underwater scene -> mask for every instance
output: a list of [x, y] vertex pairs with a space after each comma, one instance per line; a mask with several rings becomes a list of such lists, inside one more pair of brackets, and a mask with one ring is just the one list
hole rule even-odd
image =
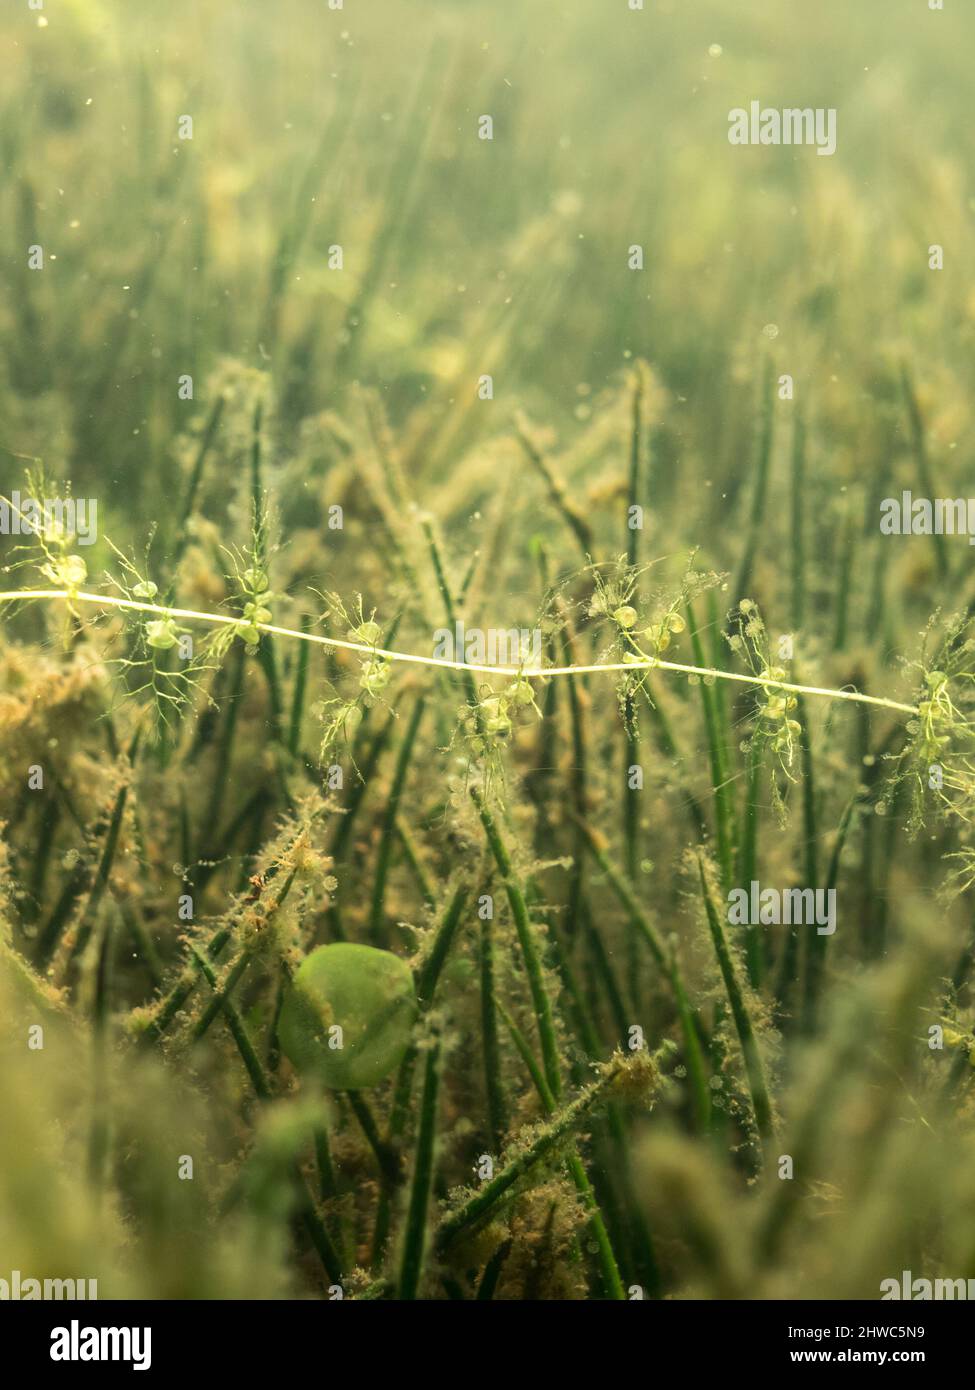
[[100, 1300], [795, 1302], [975, 1299], [975, 239], [974, 12], [959, 0], [733, 0], [166, 0], [3, 0], [0, 40], [0, 1298]]

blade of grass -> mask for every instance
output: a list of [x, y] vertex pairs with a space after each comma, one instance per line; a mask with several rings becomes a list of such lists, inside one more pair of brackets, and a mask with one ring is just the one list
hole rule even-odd
[[[419, 969], [416, 986], [417, 1000], [421, 1011], [425, 1012], [431, 1007], [439, 978], [462, 917], [469, 891], [467, 884], [460, 884], [454, 893], [440, 923], [429, 953]], [[386, 1148], [396, 1154], [406, 1125], [412, 1091], [413, 1077], [418, 1051], [415, 1041], [409, 1047], [400, 1065], [395, 1084], [386, 1137]], [[393, 1186], [388, 1182], [384, 1182], [379, 1195], [373, 1238], [372, 1265], [375, 1272], [382, 1268], [388, 1238]]]
[[793, 431], [791, 507], [791, 621], [794, 631], [797, 635], [804, 622], [806, 585], [805, 564], [805, 485], [806, 439], [805, 418], [801, 407], [796, 406]]
[[432, 879], [420, 856], [416, 841], [409, 823], [403, 814], [398, 813], [395, 822], [395, 832], [425, 904], [428, 909], [434, 909], [436, 905], [436, 890]]
[[[288, 748], [293, 757], [299, 756], [301, 744], [301, 731], [307, 683], [308, 659], [311, 646], [307, 643], [299, 643], [298, 662], [292, 696], [292, 701], [289, 725]], [[300, 631], [306, 635], [309, 630], [310, 620], [307, 614], [302, 614], [300, 620]]]
[[384, 937], [384, 907], [388, 876], [395, 839], [395, 825], [400, 800], [412, 757], [417, 734], [425, 709], [425, 697], [421, 695], [416, 701], [399, 749], [392, 783], [386, 803], [374, 877], [369, 923], [369, 935], [374, 945], [380, 944]]
[[[567, 1156], [567, 1167], [575, 1187], [587, 1211], [591, 1231], [596, 1244], [602, 1277], [608, 1294], [613, 1299], [625, 1299], [617, 1261], [604, 1220], [583, 1163], [574, 1147]], [[556, 1102], [526, 1040], [509, 1012], [499, 1003], [500, 1010], [516, 1047], [537, 1090], [546, 1115], [550, 1117], [556, 1112]]]
[[[730, 803], [731, 787], [724, 758], [724, 746], [717, 712], [711, 689], [706, 680], [702, 678], [699, 688], [708, 744], [714, 807], [717, 850], [723, 889], [728, 892], [733, 883], [733, 869], [732, 850], [733, 842], [732, 811]], [[695, 662], [701, 667], [704, 663], [704, 650], [692, 607], [689, 603], [687, 609], [688, 626]]]
[[475, 1295], [476, 1301], [489, 1301], [493, 1299], [503, 1267], [512, 1247], [513, 1242], [508, 1238], [498, 1248], [487, 1262]]
[[[757, 859], [756, 852], [760, 807], [759, 800], [761, 777], [763, 768], [762, 741], [754, 736], [749, 745], [747, 772], [746, 801], [742, 823], [737, 872], [738, 886], [748, 891], [751, 883], [755, 878]], [[765, 972], [764, 948], [759, 923], [749, 923], [745, 929], [745, 954], [750, 982], [755, 989], [761, 986]]]
[[[85, 949], [104, 892], [108, 882], [117, 849], [130, 783], [127, 777], [117, 791], [110, 822], [98, 867], [65, 965], [77, 960]], [[128, 754], [129, 766], [133, 768], [139, 745], [139, 734], [135, 735]], [[55, 974], [60, 973], [55, 966]]]
[[480, 926], [480, 987], [483, 1062], [491, 1143], [496, 1152], [501, 1152], [508, 1127], [508, 1116], [504, 1090], [496, 1016], [497, 1003], [495, 995], [493, 933], [490, 917], [483, 917]]
[[[925, 426], [909, 366], [904, 362], [901, 367], [900, 383], [910, 429], [911, 443], [923, 496], [932, 500], [938, 496], [928, 454]], [[932, 542], [934, 546], [939, 577], [943, 580], [948, 576], [950, 569], [946, 538], [943, 533], [932, 529]]]
[[567, 486], [547, 457], [532, 439], [527, 428], [527, 423], [522, 417], [516, 420], [516, 432], [525, 454], [546, 485], [551, 502], [574, 536], [579, 546], [584, 562], [588, 562], [594, 553], [594, 539], [592, 530], [582, 513], [570, 497]]
[[772, 1132], [772, 1112], [762, 1059], [750, 1013], [736, 973], [734, 964], [721, 919], [713, 900], [711, 889], [706, 876], [703, 857], [698, 853], [698, 864], [702, 894], [711, 935], [743, 1056], [751, 1100], [756, 1131], [762, 1140], [766, 1139]]
[[774, 369], [771, 359], [767, 359], [764, 365], [760, 390], [760, 404], [756, 429], [756, 446], [751, 503], [744, 545], [736, 576], [733, 597], [735, 603], [749, 596], [748, 591], [751, 585], [755, 558], [761, 538], [766, 504], [774, 428]]
[[643, 938], [673, 991], [684, 1041], [685, 1061], [687, 1068], [697, 1124], [702, 1132], [707, 1129], [711, 1110], [710, 1092], [699, 1031], [676, 958], [669, 950], [640, 904], [632, 886], [614, 864], [594, 831], [589, 828], [586, 836], [589, 848], [627, 914], [631, 927]]
[[575, 1130], [579, 1128], [597, 1105], [605, 1100], [610, 1090], [630, 1064], [627, 1060], [616, 1057], [604, 1067], [602, 1076], [572, 1101], [554, 1114], [550, 1122], [536, 1129], [532, 1142], [522, 1149], [490, 1180], [442, 1221], [437, 1233], [436, 1248], [441, 1252], [447, 1249], [459, 1235], [488, 1217], [516, 1183], [537, 1163], [543, 1159]]
[[[822, 981], [830, 936], [817, 932], [813, 938], [807, 965], [804, 1005], [804, 1030], [810, 1034], [815, 1030], [816, 1011], [822, 986]], [[841, 859], [859, 800], [859, 793], [854, 791], [844, 808], [837, 831], [827, 873], [825, 888], [827, 894], [835, 890]]]
[[478, 812], [506, 892], [514, 921], [529, 984], [541, 1046], [546, 1080], [556, 1099], [562, 1094], [558, 1047], [552, 1010], [523, 890], [514, 871], [510, 856], [482, 794], [476, 787], [472, 787], [470, 793]]
[[435, 1038], [428, 1046], [413, 1175], [407, 1217], [399, 1284], [399, 1298], [406, 1300], [416, 1299], [420, 1284], [426, 1239], [428, 1210], [433, 1178], [441, 1047], [439, 1038]]

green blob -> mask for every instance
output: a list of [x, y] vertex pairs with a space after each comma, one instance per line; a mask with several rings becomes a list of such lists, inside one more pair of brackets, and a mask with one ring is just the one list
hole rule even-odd
[[412, 972], [406, 962], [387, 951], [351, 943], [335, 943], [314, 949], [296, 972], [281, 1009], [279, 1039], [283, 1051], [299, 1072], [314, 1075], [328, 1088], [354, 1090], [375, 1086], [399, 1065], [409, 1045], [418, 1011]]

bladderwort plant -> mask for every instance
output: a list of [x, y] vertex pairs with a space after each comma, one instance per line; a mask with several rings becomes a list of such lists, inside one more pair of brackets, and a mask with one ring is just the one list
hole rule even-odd
[[[922, 683], [915, 715], [905, 725], [908, 740], [894, 775], [910, 784], [910, 828], [917, 834], [929, 818], [931, 805], [940, 821], [960, 828], [964, 841], [970, 837], [975, 820], [975, 674], [971, 669], [975, 647], [966, 619], [959, 617], [945, 624], [944, 632], [936, 633], [934, 620], [924, 632], [925, 647], [934, 640], [936, 648], [930, 655], [913, 663], [912, 669]], [[975, 849], [967, 842], [945, 856], [953, 867], [942, 888], [942, 895], [955, 896], [966, 892], [975, 882]]]
[[335, 690], [318, 704], [323, 727], [318, 756], [323, 763], [338, 741], [350, 742], [359, 726], [364, 710], [382, 701], [392, 673], [389, 657], [379, 653], [383, 630], [375, 620], [375, 609], [367, 619], [363, 613], [362, 596], [357, 594], [351, 613], [339, 594], [330, 593], [317, 596], [325, 602], [324, 619], [343, 625], [349, 643], [357, 644], [355, 649], [370, 654], [361, 664], [357, 691], [348, 699]]
[[[75, 642], [91, 643], [98, 629], [90, 619], [122, 617], [126, 625], [109, 639], [126, 643], [127, 656], [107, 658], [129, 700], [157, 711], [157, 730], [170, 739], [194, 703], [218, 720], [218, 779], [226, 780], [226, 756], [235, 736], [220, 698], [216, 682], [237, 650], [269, 679], [258, 650], [267, 639], [323, 650], [328, 659], [345, 654], [359, 663], [353, 692], [345, 696], [337, 686], [317, 707], [322, 728], [319, 762], [347, 747], [357, 769], [356, 749], [374, 706], [385, 704], [391, 721], [397, 717], [389, 696], [396, 667], [429, 668], [432, 675], [455, 673], [465, 681], [470, 697], [458, 725], [488, 846], [510, 899], [542, 1048], [542, 1065], [534, 1062], [532, 1045], [503, 1005], [498, 1004], [555, 1132], [561, 1132], [563, 1029], [576, 1030], [590, 1056], [598, 1046], [599, 1028], [574, 975], [573, 945], [548, 925], [540, 875], [548, 870], [523, 860], [520, 847], [509, 849], [512, 833], [504, 784], [491, 777], [492, 768], [528, 726], [518, 722], [523, 713], [545, 718], [535, 692], [561, 680], [615, 679], [621, 708], [632, 709], [655, 698], [648, 681], [658, 675], [679, 676], [710, 691], [719, 681], [737, 685], [753, 695], [751, 756], [762, 762], [767, 749], [790, 781], [796, 779], [794, 701], [799, 695], [867, 706], [909, 716], [907, 732], [917, 740], [916, 758], [948, 760], [954, 735], [968, 739], [967, 723], [945, 687], [960, 676], [966, 689], [965, 649], [957, 643], [947, 671], [924, 672], [931, 699], [915, 706], [849, 689], [811, 686], [787, 681], [785, 669], [772, 663], [765, 627], [755, 605], [744, 599], [737, 606], [738, 631], [730, 640], [729, 652], [744, 659], [745, 671], [671, 660], [671, 647], [688, 633], [687, 611], [721, 580], [689, 570], [676, 595], [652, 601], [652, 617], [641, 620], [639, 586], [642, 572], [623, 563], [592, 565], [562, 586], [567, 596], [574, 583], [593, 583], [584, 614], [596, 631], [609, 623], [611, 660], [500, 669], [417, 655], [382, 644], [383, 629], [358, 595], [349, 606], [337, 593], [308, 593], [324, 605], [325, 624], [339, 627], [344, 636], [273, 622], [272, 558], [264, 517], [256, 521], [247, 553], [227, 549], [229, 614], [164, 603], [151, 573], [151, 548], [140, 565], [111, 545], [116, 567], [103, 591], [82, 587], [88, 576], [72, 570], [66, 553], [58, 575], [74, 575], [76, 582], [23, 588], [0, 595], [4, 606], [43, 602], [62, 605], [72, 621]], [[308, 837], [320, 834], [322, 811], [294, 786], [289, 804], [306, 806], [240, 892], [225, 922], [187, 940], [185, 962], [154, 1006], [131, 1020], [128, 1030], [144, 1042], [163, 1041], [171, 1058], [188, 1046], [201, 1048], [222, 1019], [260, 1104], [273, 1101], [281, 1052], [292, 1061], [309, 1056], [308, 1047], [326, 1048], [333, 1025], [381, 1039], [383, 1006], [352, 972], [336, 998], [325, 992], [314, 1016], [296, 1009], [298, 984], [314, 959], [307, 923], [316, 921], [315, 894], [325, 907], [338, 885]], [[404, 1174], [404, 1119], [391, 1120], [387, 1135], [369, 1094], [389, 1068], [381, 1058], [364, 1071], [303, 1067], [306, 1085], [334, 1090], [314, 1137], [317, 1169], [327, 1215], [320, 1215], [304, 1175], [296, 1178], [293, 1201], [309, 1240], [323, 1261], [328, 1278], [370, 1297], [383, 1292], [384, 1268], [395, 1268], [399, 1247], [385, 1235], [396, 1220]], [[709, 1077], [722, 1055], [720, 1012], [708, 1023], [673, 950], [639, 905], [639, 887], [608, 859], [605, 848], [583, 822], [597, 869], [606, 876], [670, 990], [683, 1052], [679, 1078], [690, 1076], [696, 1127], [714, 1128], [717, 1116], [734, 1114], [714, 1108]], [[415, 1182], [409, 1199], [404, 1271], [388, 1285], [415, 1295], [424, 1278], [425, 1260], [443, 1258], [467, 1223], [466, 1210], [492, 1212], [495, 1192], [504, 1193], [529, 1160], [502, 1169], [506, 1179], [449, 1215], [432, 1245], [425, 1235], [430, 1209], [437, 1080], [444, 1064], [439, 1049], [453, 1046], [450, 1029], [441, 1038], [440, 1027], [426, 1074]], [[373, 1241], [379, 1285], [358, 1285], [348, 1250], [349, 1232], [343, 1228], [329, 1133], [347, 1110], [360, 1129], [382, 1178], [384, 1215]], [[773, 1111], [765, 1087], [760, 1033], [750, 1024], [726, 929], [717, 925], [714, 887], [704, 899], [744, 1057], [741, 1110], [744, 1144], [769, 1143]], [[98, 953], [111, 938], [99, 924], [101, 897], [110, 886], [128, 811], [124, 797], [116, 806], [91, 889], [81, 884], [77, 908], [62, 910], [65, 946], [57, 957], [55, 978], [70, 983], [66, 962], [73, 961], [96, 983]], [[617, 1298], [625, 1286], [620, 1262], [637, 1261], [652, 1288], [654, 1258], [647, 1243], [641, 1256], [630, 1250], [610, 1194], [591, 1184], [581, 1152], [570, 1146], [565, 1155], [566, 1172], [596, 1241], [599, 1288]], [[276, 978], [268, 1055], [263, 1058], [235, 996], [253, 988], [258, 973]], [[395, 943], [381, 907], [372, 917], [373, 940], [367, 950], [396, 966], [397, 981], [411, 973], [401, 957], [388, 954]], [[395, 793], [383, 838], [381, 882], [388, 876], [398, 797], [410, 767], [401, 754]], [[623, 1030], [628, 1012], [607, 955], [599, 966]], [[504, 1092], [511, 1086], [494, 1045], [492, 1082], [499, 1116], [509, 1109]], [[624, 1141], [615, 1100], [600, 1123], [600, 1144]], [[561, 977], [573, 1002], [574, 1022], [555, 1005], [552, 978]], [[129, 908], [128, 919], [136, 943], [146, 943], [144, 908]], [[193, 879], [191, 837], [184, 837], [184, 873]], [[410, 1047], [409, 1026], [400, 1029], [397, 1057]], [[705, 707], [715, 739], [721, 737], [716, 709]], [[182, 1022], [203, 986], [210, 995]], [[428, 884], [423, 897], [436, 908], [437, 894]], [[53, 578], [45, 549], [41, 578]], [[404, 753], [411, 747], [419, 719], [414, 719]], [[948, 1039], [964, 1041], [964, 1033], [949, 1028]], [[53, 923], [44, 930], [48, 941], [60, 929]], [[542, 1155], [546, 1149], [529, 1145], [524, 1153]], [[484, 779], [485, 800], [477, 789], [477, 778]], [[589, 939], [597, 946], [600, 935], [589, 928]], [[310, 871], [306, 888], [295, 886]], [[210, 873], [208, 858], [197, 868]], [[300, 679], [310, 681], [306, 664]], [[81, 993], [91, 998], [91, 983]]]
[[[65, 556], [57, 572], [62, 580], [70, 572], [73, 582], [62, 587], [38, 587], [0, 591], [0, 603], [61, 602], [75, 615], [88, 606], [146, 615], [146, 643], [159, 651], [175, 647], [183, 630], [176, 622], [200, 624], [214, 633], [214, 654], [223, 656], [236, 636], [253, 653], [262, 634], [315, 644], [331, 650], [355, 652], [365, 658], [359, 679], [363, 695], [375, 700], [388, 686], [392, 662], [509, 679], [503, 692], [477, 701], [489, 735], [501, 742], [512, 734], [511, 710], [529, 705], [539, 713], [532, 682], [567, 676], [628, 674], [640, 682], [640, 672], [667, 671], [711, 684], [722, 680], [758, 687], [767, 699], [761, 714], [774, 728], [773, 746], [790, 768], [798, 723], [786, 717], [795, 707], [789, 696], [805, 695], [849, 702], [921, 717], [941, 733], [919, 747], [919, 752], [944, 747], [944, 717], [949, 711], [948, 732], [969, 727], [957, 706], [945, 698], [946, 673], [926, 672], [925, 683], [936, 685], [941, 722], [930, 717], [930, 700], [914, 705], [844, 687], [833, 688], [796, 683], [784, 680], [784, 669], [771, 666], [752, 674], [661, 659], [644, 648], [666, 649], [673, 634], [683, 632], [686, 623], [676, 612], [635, 635], [629, 631], [637, 620], [636, 609], [620, 604], [611, 613], [628, 645], [624, 661], [547, 667], [502, 667], [431, 657], [377, 646], [382, 629], [371, 619], [349, 626], [346, 639], [270, 624], [265, 576], [246, 571], [243, 577], [243, 613], [238, 617], [151, 602], [157, 591], [150, 581], [140, 581], [125, 598], [81, 588], [88, 573], [71, 566], [72, 557]], [[325, 746], [329, 746], [347, 719], [340, 717]], [[761, 619], [752, 618], [752, 630], [757, 633]], [[975, 673], [964, 673], [965, 681], [975, 679]], [[483, 753], [487, 742], [474, 746]]]
[[[787, 813], [788, 788], [800, 780], [798, 700], [906, 716], [896, 774], [911, 776], [917, 794], [935, 762], [946, 770], [935, 805], [965, 822], [970, 752], [970, 646], [958, 626], [942, 642], [935, 666], [919, 661], [922, 689], [916, 705], [853, 689], [789, 681], [755, 603], [741, 598], [732, 611], [728, 665], [708, 664], [698, 610], [723, 584], [720, 575], [688, 569], [675, 593], [641, 596], [646, 570], [621, 561], [594, 563], [561, 581], [552, 623], [576, 622], [600, 648], [598, 660], [499, 669], [415, 654], [391, 644], [365, 599], [309, 589], [301, 607], [320, 610], [324, 629], [275, 621], [275, 607], [296, 601], [271, 583], [278, 553], [270, 546], [265, 512], [256, 513], [247, 551], [225, 547], [228, 613], [163, 600], [148, 549], [141, 564], [109, 545], [115, 563], [104, 588], [93, 589], [62, 547], [56, 571], [42, 550], [40, 583], [0, 594], [8, 610], [43, 603], [64, 609], [74, 647], [90, 649], [102, 630], [123, 697], [113, 712], [149, 707], [159, 737], [197, 749], [208, 716], [217, 750], [216, 789], [225, 787], [250, 670], [264, 684], [269, 712], [284, 699], [261, 655], [262, 643], [323, 653], [328, 692], [310, 706], [321, 726], [318, 761], [301, 756], [302, 705], [319, 678], [304, 661], [295, 671], [287, 756], [277, 764], [286, 819], [276, 840], [257, 854], [229, 909], [187, 938], [182, 959], [156, 965], [157, 1000], [131, 1014], [124, 1031], [171, 1062], [212, 1045], [216, 1025], [223, 1024], [259, 1106], [281, 1103], [282, 1068], [294, 1063], [303, 1095], [320, 1097], [312, 1130], [292, 1133], [286, 1203], [330, 1280], [354, 1297], [417, 1296], [438, 1280], [456, 1296], [465, 1266], [515, 1281], [511, 1244], [521, 1206], [550, 1184], [571, 1269], [605, 1296], [620, 1297], [632, 1277], [652, 1292], [660, 1278], [649, 1229], [628, 1224], [619, 1205], [635, 1201], [623, 1167], [612, 1187], [592, 1177], [586, 1151], [571, 1137], [589, 1062], [600, 1061], [603, 1011], [580, 982], [579, 971], [595, 968], [621, 1040], [632, 1040], [629, 1005], [602, 937], [600, 882], [607, 882], [656, 977], [662, 1027], [681, 1041], [664, 1047], [677, 1114], [686, 1106], [697, 1132], [727, 1132], [735, 1161], [753, 1175], [768, 1167], [777, 1119], [765, 1014], [747, 994], [762, 980], [749, 940], [737, 943], [720, 917], [724, 875], [749, 872], [756, 852], [754, 820], [728, 818], [716, 840], [719, 875], [712, 877], [707, 840], [698, 861], [704, 913], [716, 956], [721, 994], [703, 994], [695, 969], [644, 909], [631, 867], [620, 869], [591, 825], [587, 796], [572, 799], [595, 878], [580, 878], [573, 940], [549, 907], [551, 865], [526, 858], [511, 811], [509, 758], [537, 722], [553, 717], [547, 691], [575, 686], [576, 751], [586, 753], [578, 699], [592, 680], [613, 682], [625, 720], [661, 702], [660, 679], [687, 681], [704, 695], [724, 686], [742, 695], [731, 717], [749, 731], [741, 747], [751, 777], [766, 766], [780, 818]], [[508, 897], [514, 936], [500, 938], [504, 971], [483, 973], [481, 1007], [501, 1017], [549, 1128], [513, 1137], [511, 1062], [484, 1026], [485, 1061], [500, 1151], [477, 1160], [496, 1175], [477, 1192], [448, 1197], [438, 1216], [435, 1186], [445, 1060], [457, 1046], [451, 1024], [438, 1013], [427, 1024], [403, 1013], [401, 992], [384, 1004], [353, 963], [342, 986], [318, 992], [313, 1010], [296, 1008], [302, 981], [325, 947], [315, 937], [349, 892], [333, 874], [323, 828], [337, 798], [318, 782], [317, 767], [346, 754], [359, 777], [382, 756], [386, 738], [371, 717], [378, 707], [402, 734], [377, 853], [368, 947], [400, 992], [434, 952], [449, 974], [459, 918], [452, 908], [438, 929], [441, 899], [424, 868], [425, 849], [414, 840], [411, 853], [430, 925], [390, 920], [386, 908], [401, 799], [413, 772], [417, 731], [432, 693], [396, 692], [395, 672], [406, 667], [435, 681], [457, 677], [468, 694], [450, 741], [486, 836], [478, 899], [493, 916], [492, 878]], [[41, 926], [58, 982], [105, 1013], [104, 961], [115, 932], [102, 905], [110, 899], [140, 953], [146, 955], [148, 902], [123, 905], [118, 882], [120, 846], [130, 839], [147, 865], [152, 841], [130, 770], [112, 804], [110, 829], [70, 898]], [[333, 1144], [351, 1128], [360, 1135], [381, 1187], [368, 1272], [358, 1258]], [[221, 796], [213, 795], [201, 835], [184, 832], [180, 871], [195, 893], [227, 858]], [[306, 1064], [346, 1029], [369, 1057], [369, 1038], [383, 1039], [386, 1007], [398, 1012], [396, 1055], [348, 1069]], [[734, 746], [722, 704], [703, 700], [714, 822], [719, 827]], [[627, 1164], [627, 1125], [615, 1090], [592, 1112], [593, 1152], [611, 1151]], [[259, 847], [264, 804], [259, 796], [226, 828], [226, 847], [248, 832]], [[945, 1045], [967, 1056], [969, 1031], [946, 1000]], [[423, 1078], [415, 1151], [404, 1106], [415, 1071]], [[380, 1099], [383, 1077], [399, 1067], [398, 1098], [390, 1115]], [[406, 830], [422, 840], [445, 808], [434, 806]], [[596, 1254], [589, 1274], [575, 1221], [585, 1223]], [[454, 601], [443, 556], [434, 577]], [[535, 1025], [524, 1031], [510, 1010], [516, 1001]], [[476, 842], [475, 825], [460, 818], [457, 834]], [[695, 660], [676, 661], [674, 647], [686, 640]], [[363, 855], [339, 814], [343, 844]], [[807, 987], [817, 999], [824, 981], [820, 966]], [[361, 815], [359, 796], [343, 812]], [[194, 840], [207, 850], [194, 864]]]

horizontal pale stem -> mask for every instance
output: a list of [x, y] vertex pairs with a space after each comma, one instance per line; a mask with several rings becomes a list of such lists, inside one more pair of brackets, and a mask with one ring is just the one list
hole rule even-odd
[[115, 596], [63, 589], [31, 589], [0, 592], [0, 603], [38, 599], [62, 600], [142, 612], [161, 618], [184, 619], [212, 624], [253, 628], [261, 632], [401, 662], [480, 673], [500, 677], [535, 679], [559, 676], [627, 672], [656, 669], [699, 677], [725, 680], [800, 694], [852, 701], [913, 715], [919, 713], [916, 706], [862, 693], [854, 689], [838, 689], [805, 685], [652, 658], [630, 662], [532, 668], [503, 667], [464, 662], [395, 651], [265, 623], [249, 624], [239, 617], [159, 605]]

